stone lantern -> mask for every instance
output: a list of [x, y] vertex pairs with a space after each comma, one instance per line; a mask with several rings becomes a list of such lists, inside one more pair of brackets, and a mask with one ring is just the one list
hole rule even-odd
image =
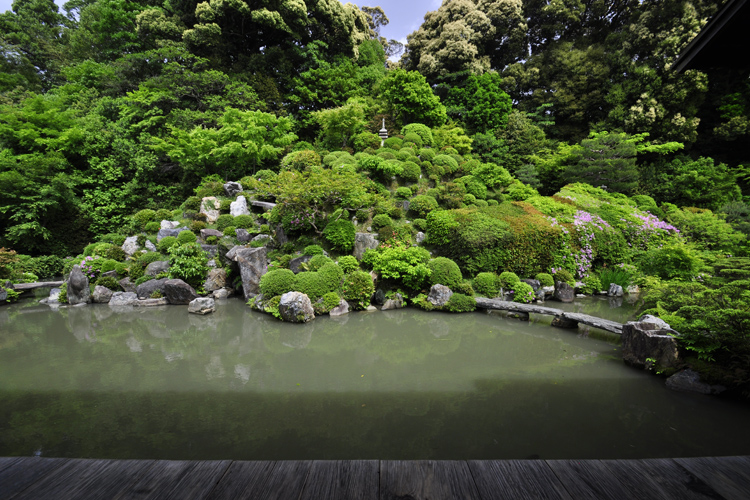
[[385, 146], [384, 145], [384, 141], [388, 138], [388, 133], [385, 127], [385, 121], [383, 117], [382, 127], [378, 134], [381, 139], [381, 147]]

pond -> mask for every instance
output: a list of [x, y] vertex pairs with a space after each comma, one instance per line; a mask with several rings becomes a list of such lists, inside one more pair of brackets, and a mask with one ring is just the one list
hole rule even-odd
[[[29, 301], [0, 308], [0, 455], [33, 455], [68, 457], [190, 459], [405, 459], [618, 458], [750, 454], [750, 407], [731, 401], [670, 391], [664, 387], [664, 380], [623, 365], [617, 344], [580, 330], [562, 330], [550, 327], [550, 317], [536, 316], [528, 323], [480, 312], [457, 315], [404, 310], [319, 318], [306, 325], [290, 325], [251, 311], [239, 300], [218, 301], [216, 313], [206, 316], [189, 315], [183, 306], [114, 310], [105, 304], [55, 310]], [[624, 322], [633, 315], [631, 307], [611, 308], [609, 301], [592, 299], [564, 307]]]

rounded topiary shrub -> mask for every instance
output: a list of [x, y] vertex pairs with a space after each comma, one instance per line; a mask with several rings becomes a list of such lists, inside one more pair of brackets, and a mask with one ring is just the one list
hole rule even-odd
[[394, 193], [394, 197], [398, 199], [407, 199], [411, 197], [412, 193], [411, 189], [407, 187], [398, 187]]
[[603, 290], [601, 282], [597, 276], [593, 275], [588, 275], [582, 279], [582, 285], [579, 292], [584, 294], [591, 295]]
[[303, 255], [315, 256], [316, 255], [321, 255], [325, 252], [324, 251], [322, 247], [318, 245], [309, 245], [305, 247], [303, 251]]
[[261, 293], [266, 297], [272, 297], [286, 293], [290, 291], [294, 290], [295, 280], [295, 275], [290, 269], [276, 269], [267, 272], [266, 274], [262, 276], [259, 284]]
[[234, 217], [233, 224], [232, 224], [235, 228], [250, 229], [254, 227], [254, 218], [250, 215], [245, 214]]
[[506, 271], [500, 274], [498, 278], [498, 285], [506, 290], [511, 289], [513, 285], [520, 282], [520, 279], [515, 273]]
[[142, 229], [150, 222], [155, 221], [156, 215], [156, 211], [149, 209], [145, 209], [138, 212], [132, 216], [134, 223], [138, 229]]
[[551, 274], [545, 273], [540, 273], [535, 276], [535, 277], [540, 283], [541, 285], [546, 287], [549, 286], [554, 286], [554, 280]]
[[121, 287], [118, 281], [113, 277], [108, 276], [104, 276], [97, 279], [94, 285], [105, 287], [113, 291], [121, 291]]
[[531, 303], [535, 297], [533, 289], [531, 286], [524, 282], [518, 282], [513, 284], [511, 288], [514, 292], [514, 296], [513, 298], [514, 302], [527, 303]]
[[374, 231], [376, 231], [384, 227], [389, 227], [393, 226], [393, 220], [389, 215], [385, 214], [374, 215], [371, 225]]
[[228, 227], [234, 225], [234, 216], [227, 214], [223, 214], [218, 217], [215, 224], [217, 230], [222, 231]]
[[151, 221], [153, 222], [148, 222], [145, 226], [145, 231], [150, 233], [154, 233], [158, 232], [161, 228], [161, 226], [159, 222]]
[[333, 260], [326, 256], [322, 254], [316, 254], [307, 263], [309, 271], [317, 271], [325, 265], [333, 262]]
[[182, 206], [184, 210], [196, 211], [200, 209], [201, 199], [196, 196], [189, 196], [185, 201]]
[[338, 289], [341, 280], [344, 274], [343, 270], [337, 265], [331, 262], [322, 266], [317, 272], [321, 276], [325, 283], [327, 291], [334, 291]]
[[359, 264], [356, 258], [350, 255], [346, 255], [339, 258], [338, 260], [338, 264], [342, 271], [346, 274], [350, 273], [359, 269]]
[[452, 157], [446, 154], [440, 154], [435, 157], [432, 161], [433, 166], [438, 166], [443, 168], [447, 172], [452, 173], [458, 171], [458, 162]]
[[105, 257], [112, 259], [116, 261], [123, 261], [126, 259], [126, 255], [124, 251], [120, 246], [112, 245], [106, 250]]
[[344, 252], [351, 252], [354, 247], [356, 229], [352, 222], [347, 219], [339, 219], [328, 224], [324, 229], [323, 234], [327, 241], [331, 244], [334, 249]]
[[406, 140], [411, 134], [415, 134], [420, 137], [421, 141], [424, 146], [432, 146], [434, 142], [433, 135], [431, 129], [427, 126], [423, 124], [417, 123], [411, 123], [406, 125], [401, 129], [401, 133], [403, 134]]
[[409, 210], [420, 218], [425, 218], [428, 213], [438, 208], [438, 203], [435, 198], [425, 195], [418, 195], [411, 199]]
[[314, 150], [303, 150], [297, 151], [288, 154], [282, 159], [281, 164], [282, 170], [295, 170], [302, 171], [310, 167], [321, 165], [321, 157]]
[[313, 308], [316, 315], [320, 315], [329, 313], [332, 309], [338, 306], [341, 300], [339, 296], [336, 292], [328, 292], [322, 296], [322, 298], [317, 301], [313, 304]]
[[295, 277], [294, 290], [305, 294], [312, 300], [316, 300], [331, 290], [328, 289], [327, 284], [323, 276], [316, 272], [299, 272]]
[[177, 237], [177, 242], [179, 245], [195, 243], [197, 240], [197, 236], [193, 232], [189, 231], [181, 231]]
[[416, 147], [421, 148], [423, 145], [423, 141], [421, 137], [417, 134], [412, 132], [407, 134], [404, 137], [404, 142], [407, 143], [413, 143]]
[[362, 271], [355, 271], [344, 276], [341, 285], [341, 289], [344, 299], [348, 301], [354, 310], [362, 310], [366, 308], [370, 305], [370, 299], [374, 291], [374, 285], [371, 277], [369, 273]]
[[476, 275], [472, 283], [475, 292], [483, 296], [490, 298], [496, 297], [498, 294], [498, 277], [495, 273], [489, 272], [483, 272]]
[[236, 237], [236, 227], [232, 225], [225, 228], [222, 232], [224, 236], [235, 237]]
[[421, 167], [416, 163], [412, 161], [404, 161], [402, 164], [402, 171], [400, 177], [405, 180], [411, 182], [415, 182], [419, 180], [421, 173]]
[[474, 298], [460, 293], [454, 293], [444, 307], [444, 310], [455, 313], [470, 312], [476, 310], [476, 302]]
[[559, 269], [554, 273], [553, 277], [554, 281], [564, 282], [572, 286], [576, 284], [573, 276], [568, 270], [564, 269]]
[[427, 267], [432, 271], [429, 280], [431, 285], [441, 284], [450, 288], [453, 288], [464, 280], [457, 264], [451, 259], [444, 257], [438, 257], [427, 262]]
[[190, 230], [197, 234], [200, 233], [201, 230], [206, 228], [207, 226], [208, 225], [204, 222], [200, 221], [192, 221], [190, 225]]
[[398, 150], [402, 147], [404, 141], [400, 138], [396, 137], [390, 137], [384, 141], [384, 146], [391, 149]]
[[158, 210], [157, 209], [155, 216], [155, 220], [159, 222], [163, 220], [167, 220], [171, 219], [172, 214], [171, 211], [163, 208]]

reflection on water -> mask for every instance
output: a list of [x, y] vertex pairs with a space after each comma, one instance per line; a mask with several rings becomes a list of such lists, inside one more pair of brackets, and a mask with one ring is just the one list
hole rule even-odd
[[[50, 311], [48, 307], [22, 303], [0, 310], [0, 455], [32, 455], [36, 449], [48, 456], [196, 459], [317, 459], [354, 458], [411, 459], [516, 458], [602, 458], [750, 454], [750, 437], [745, 429], [750, 408], [715, 399], [666, 391], [662, 380], [623, 366], [616, 344], [596, 340], [579, 331], [550, 328], [550, 317], [536, 316], [528, 323], [484, 313], [453, 315], [408, 310], [352, 314], [338, 318], [320, 318], [306, 325], [292, 325], [252, 312], [238, 300], [218, 302], [216, 313], [206, 316], [189, 315], [183, 307], [114, 310], [103, 304]], [[621, 322], [631, 318], [632, 308], [612, 309], [607, 299], [575, 305], [553, 304]]]

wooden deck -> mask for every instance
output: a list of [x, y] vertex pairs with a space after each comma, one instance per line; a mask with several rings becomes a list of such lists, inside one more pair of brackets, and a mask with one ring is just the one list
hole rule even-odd
[[531, 304], [525, 304], [497, 299], [491, 299], [478, 297], [475, 299], [478, 308], [483, 309], [500, 310], [512, 312], [531, 313], [556, 316], [551, 325], [566, 328], [576, 328], [579, 323], [605, 330], [612, 333], [618, 334], [622, 334], [623, 324], [617, 322], [579, 313], [567, 312], [559, 309]]
[[0, 458], [0, 499], [181, 499], [370, 499], [374, 500], [507, 499], [604, 499], [747, 500], [750, 496], [750, 457], [623, 460], [529, 460], [473, 461], [182, 461], [67, 459], [22, 457]]

